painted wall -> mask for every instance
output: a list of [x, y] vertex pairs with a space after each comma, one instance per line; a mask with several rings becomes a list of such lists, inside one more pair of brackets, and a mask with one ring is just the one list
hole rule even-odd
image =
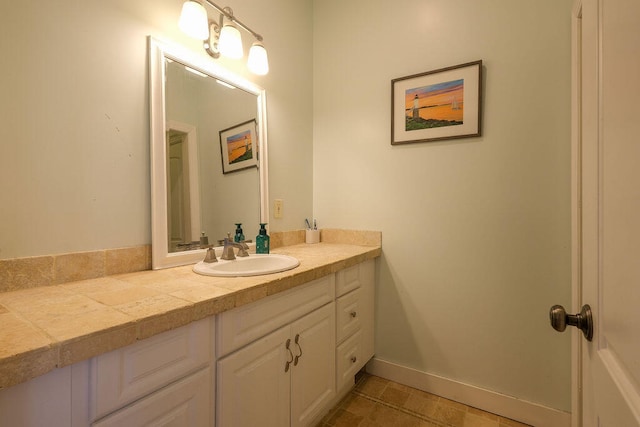
[[[561, 410], [570, 410], [570, 340], [549, 328], [547, 311], [553, 303], [570, 304], [570, 0], [542, 0], [534, 2], [497, 1], [396, 0], [391, 8], [388, 2], [324, 0], [314, 1], [314, 212], [321, 226], [382, 230], [383, 250], [378, 282], [376, 356], [388, 361]], [[484, 60], [483, 137], [400, 146], [390, 146], [390, 79], [477, 60]]]
[[[147, 35], [178, 43], [202, 53], [201, 43], [184, 36], [176, 26], [183, 0], [43, 1], [1, 2], [0, 9], [2, 24], [0, 43], [3, 59], [0, 83], [0, 123], [4, 132], [0, 148], [0, 259], [150, 244], [150, 219], [148, 71]], [[220, 60], [226, 67], [266, 88], [269, 113], [269, 153], [272, 198], [284, 199], [285, 217], [271, 223], [271, 230], [301, 228], [303, 219], [312, 212], [312, 60], [311, 3], [294, 0], [234, 0], [231, 5], [237, 17], [263, 35], [270, 57], [271, 73], [263, 78], [250, 75], [241, 61]], [[251, 41], [248, 36], [243, 38], [247, 52]]]

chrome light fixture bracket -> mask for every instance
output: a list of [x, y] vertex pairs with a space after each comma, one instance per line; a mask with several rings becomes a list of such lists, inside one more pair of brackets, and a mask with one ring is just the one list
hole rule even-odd
[[[202, 2], [195, 0], [186, 0], [185, 3], [194, 2], [201, 4], [206, 4], [218, 11], [219, 15], [218, 21], [207, 19], [209, 37], [203, 40], [203, 48], [211, 57], [217, 59], [221, 56], [220, 47], [220, 37], [225, 23], [225, 19], [228, 21], [226, 25], [233, 25], [242, 29], [249, 33], [256, 39], [256, 43], [264, 50], [261, 60], [263, 61], [262, 67], [263, 71], [252, 71], [257, 74], [265, 74], [268, 70], [268, 60], [266, 56], [266, 51], [262, 45], [263, 37], [244, 24], [235, 17], [230, 7], [221, 7], [209, 0], [202, 0]], [[253, 64], [249, 64], [251, 69]], [[234, 56], [236, 58], [242, 55]], [[206, 11], [201, 12], [206, 14]]]
[[215, 59], [218, 59], [221, 55], [218, 45], [221, 30], [223, 21], [223, 16], [221, 13], [219, 20], [219, 24], [212, 20], [209, 21], [209, 39], [203, 41], [203, 47], [208, 54]]

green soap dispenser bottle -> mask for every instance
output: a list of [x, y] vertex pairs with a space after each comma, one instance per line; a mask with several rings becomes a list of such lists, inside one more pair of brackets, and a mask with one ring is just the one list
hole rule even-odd
[[241, 229], [242, 223], [235, 223], [236, 227], [234, 239], [235, 242], [241, 242], [245, 240], [245, 236], [244, 236], [242, 228]]
[[260, 223], [260, 228], [259, 233], [256, 237], [256, 254], [269, 254], [270, 242], [270, 238], [268, 234], [266, 228], [265, 230], [266, 223]]

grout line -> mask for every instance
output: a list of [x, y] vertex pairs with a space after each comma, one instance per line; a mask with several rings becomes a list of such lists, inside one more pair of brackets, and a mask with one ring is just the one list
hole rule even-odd
[[355, 389], [350, 393], [367, 399], [377, 404], [382, 405], [414, 417], [437, 425], [443, 427], [449, 427], [454, 425], [449, 424], [415, 412], [402, 407], [397, 406], [374, 397], [363, 393]]

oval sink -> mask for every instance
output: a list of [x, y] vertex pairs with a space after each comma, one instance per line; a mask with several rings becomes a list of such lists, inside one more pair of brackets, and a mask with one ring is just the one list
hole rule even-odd
[[193, 271], [199, 274], [211, 276], [232, 277], [237, 277], [252, 276], [276, 273], [292, 269], [299, 265], [299, 261], [295, 258], [290, 256], [278, 254], [251, 254], [247, 257], [239, 257], [234, 260], [229, 261], [218, 259], [218, 262], [212, 263], [199, 262], [193, 267]]

